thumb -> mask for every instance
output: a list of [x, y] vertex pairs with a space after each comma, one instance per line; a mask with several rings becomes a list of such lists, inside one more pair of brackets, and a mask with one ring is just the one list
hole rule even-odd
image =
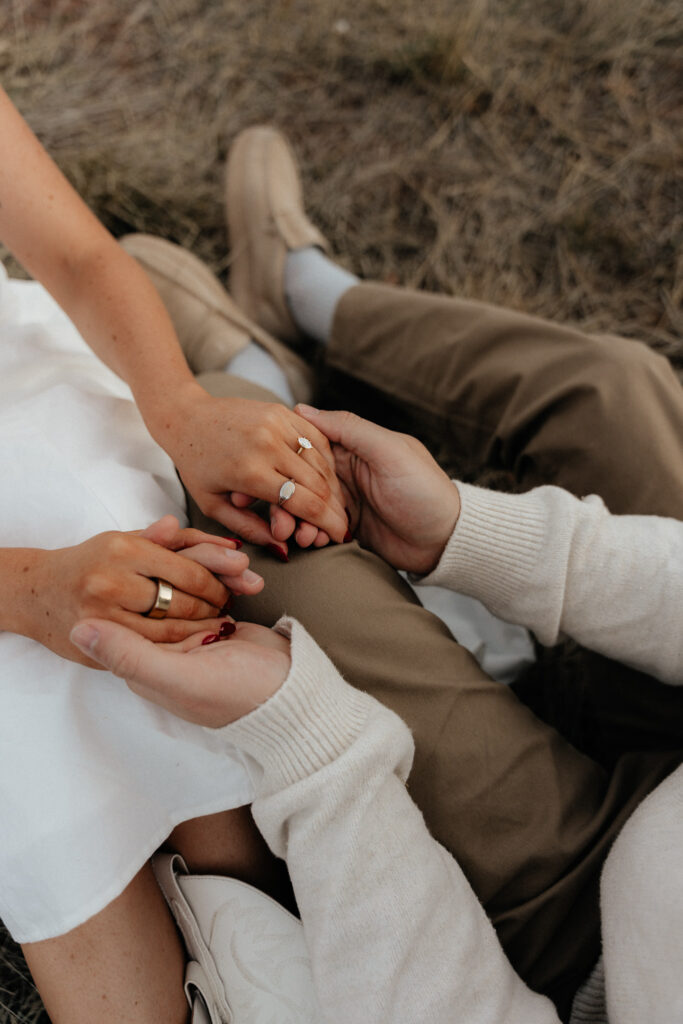
[[317, 410], [307, 405], [297, 405], [295, 412], [312, 423], [331, 441], [340, 445], [367, 462], [372, 463], [377, 462], [387, 455], [386, 449], [387, 441], [391, 436], [391, 432], [348, 411], [333, 411]]
[[71, 642], [85, 654], [119, 677], [130, 683], [160, 691], [165, 688], [164, 683], [173, 677], [176, 660], [172, 654], [124, 626], [107, 620], [89, 619], [77, 623], [70, 635]]

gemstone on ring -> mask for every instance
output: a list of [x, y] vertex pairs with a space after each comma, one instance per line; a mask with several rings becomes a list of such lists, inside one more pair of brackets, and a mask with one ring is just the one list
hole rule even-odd
[[292, 497], [295, 491], [295, 484], [293, 480], [287, 480], [282, 485], [279, 492], [278, 504], [281, 506], [285, 502]]
[[313, 446], [309, 439], [302, 437], [298, 437], [298, 443], [302, 449], [311, 449]]

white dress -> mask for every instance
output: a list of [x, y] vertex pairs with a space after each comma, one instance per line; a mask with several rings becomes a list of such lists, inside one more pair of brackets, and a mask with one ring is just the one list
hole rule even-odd
[[[17, 942], [33, 942], [67, 932], [106, 906], [123, 889], [178, 822], [250, 802], [253, 793], [243, 758], [236, 752], [228, 757], [212, 731], [182, 721], [131, 693], [119, 678], [62, 659], [25, 637], [0, 632], [0, 916]], [[9, 281], [0, 263], [0, 545], [53, 548], [76, 544], [102, 531], [140, 529], [169, 511], [185, 521], [183, 493], [171, 462], [149, 436], [126, 385], [99, 362], [49, 295], [37, 283]]]

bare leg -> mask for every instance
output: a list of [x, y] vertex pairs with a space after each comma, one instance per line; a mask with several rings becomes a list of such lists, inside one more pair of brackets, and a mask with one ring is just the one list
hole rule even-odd
[[173, 921], [148, 863], [136, 876], [120, 896], [87, 922], [61, 937], [23, 945], [24, 955], [53, 1024], [120, 1024], [124, 1021], [139, 1024], [186, 1024], [188, 1009], [183, 990], [185, 955]]
[[235, 877], [260, 889], [291, 909], [295, 905], [285, 864], [271, 853], [256, 827], [248, 807], [242, 807], [233, 810], [192, 819], [177, 826], [170, 836], [166, 846], [181, 854], [192, 873], [212, 873]]

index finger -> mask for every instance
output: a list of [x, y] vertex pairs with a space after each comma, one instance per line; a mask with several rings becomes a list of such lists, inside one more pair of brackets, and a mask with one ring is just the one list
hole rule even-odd
[[[341, 494], [336, 476], [334, 455], [331, 449], [330, 442], [326, 435], [311, 422], [297, 416], [300, 421], [300, 437], [309, 441], [316, 455], [311, 462], [313, 466], [326, 480], [333, 495], [341, 501]], [[305, 450], [300, 453], [302, 458], [307, 454]]]
[[210, 571], [200, 564], [180, 554], [168, 550], [149, 541], [150, 550], [150, 575], [166, 580], [171, 586], [190, 595], [200, 599], [217, 608], [222, 607], [227, 597], [227, 590]]

